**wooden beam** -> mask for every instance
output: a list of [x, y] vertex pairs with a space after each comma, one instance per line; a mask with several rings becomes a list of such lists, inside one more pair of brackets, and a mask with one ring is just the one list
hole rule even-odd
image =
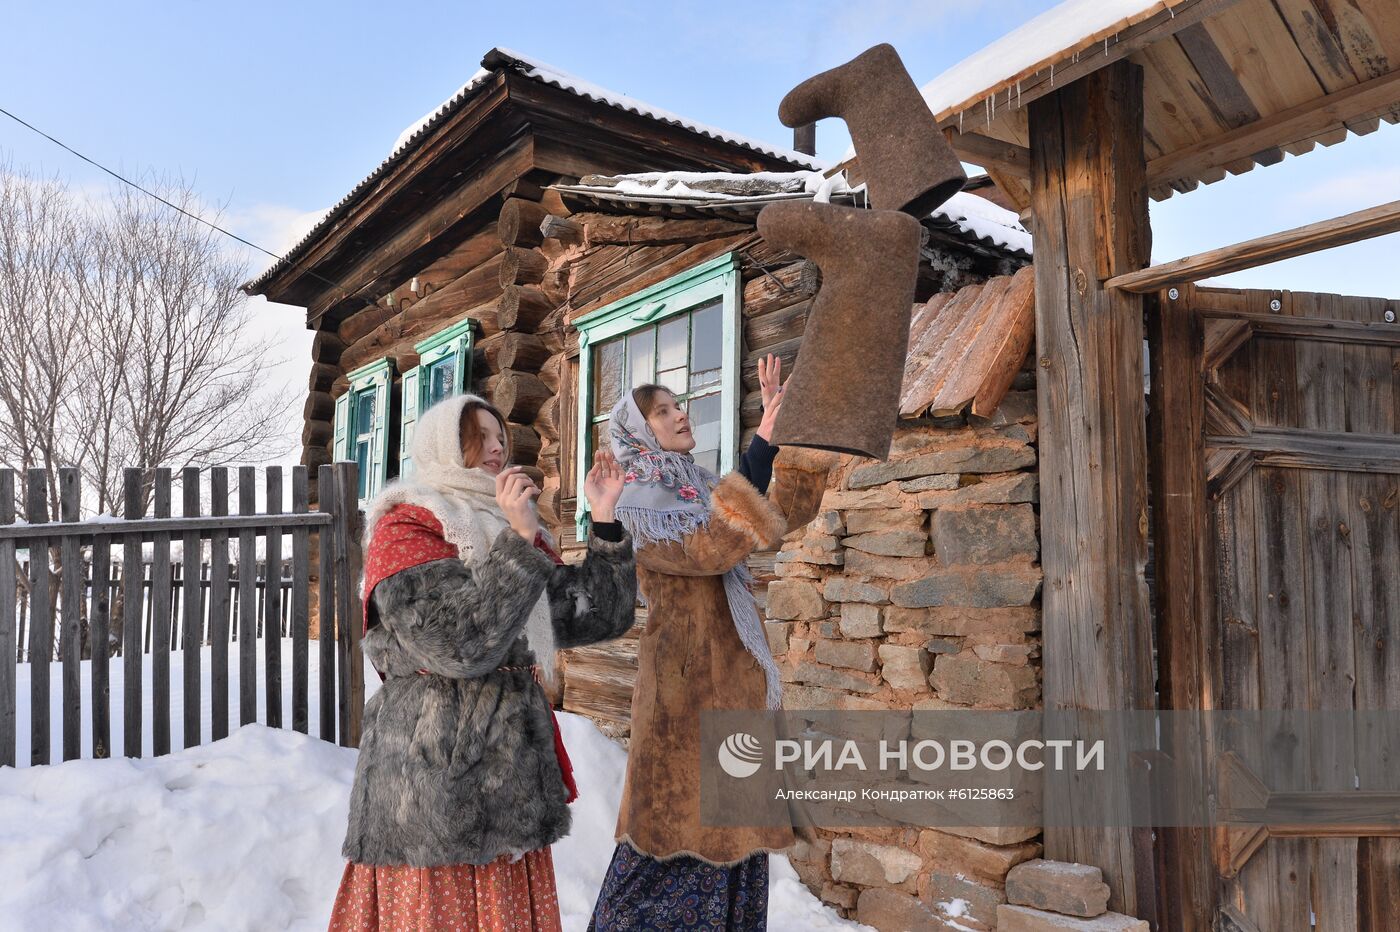
[[[1142, 364], [1143, 298], [1101, 287], [1101, 279], [1140, 268], [1151, 254], [1143, 122], [1143, 72], [1140, 66], [1120, 60], [1037, 100], [1030, 106], [1031, 191], [1035, 217], [1035, 314], [1041, 503], [1043, 686], [1044, 709], [1148, 710], [1154, 706], [1151, 632], [1144, 567], [1146, 562], [1147, 462]], [[1111, 889], [1110, 909], [1150, 919], [1156, 914], [1153, 864], [1140, 856], [1143, 829], [1094, 826], [1104, 808], [1128, 802], [1090, 797], [1065, 774], [1047, 776], [1046, 793], [1068, 818], [1045, 827], [1045, 857], [1100, 866]]]
[[981, 166], [989, 171], [994, 168], [1002, 173], [1024, 179], [1029, 176], [1030, 150], [1018, 145], [971, 132], [962, 132], [950, 127], [943, 130], [959, 159]]
[[1177, 179], [1196, 178], [1212, 169], [1253, 156], [1263, 150], [1311, 138], [1356, 118], [1390, 106], [1400, 106], [1400, 68], [1384, 75], [1318, 98], [1163, 155], [1148, 163], [1148, 177], [1152, 184], [1165, 183]]
[[1106, 287], [1139, 294], [1158, 290], [1167, 285], [1194, 282], [1202, 279], [1263, 265], [1400, 231], [1400, 201], [1393, 201], [1386, 204], [1213, 250], [1112, 277], [1105, 283]]

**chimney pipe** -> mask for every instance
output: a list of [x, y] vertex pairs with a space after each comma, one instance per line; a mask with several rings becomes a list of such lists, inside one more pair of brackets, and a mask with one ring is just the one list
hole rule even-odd
[[796, 127], [793, 132], [794, 142], [793, 147], [795, 151], [811, 156], [815, 156], [816, 148], [816, 126], [815, 121]]

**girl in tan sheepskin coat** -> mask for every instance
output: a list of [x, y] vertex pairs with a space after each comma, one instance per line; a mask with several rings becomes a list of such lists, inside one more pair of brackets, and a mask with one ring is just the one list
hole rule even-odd
[[589, 927], [600, 932], [649, 929], [721, 928], [746, 930], [766, 928], [767, 852], [787, 848], [795, 841], [792, 827], [726, 828], [700, 824], [700, 712], [707, 710], [761, 710], [781, 707], [781, 686], [751, 591], [746, 560], [755, 550], [770, 549], [816, 516], [836, 454], [794, 447], [778, 450], [766, 442], [781, 401], [779, 361], [771, 356], [759, 365], [766, 414], [740, 468], [719, 479], [694, 463], [689, 452], [695, 445], [686, 413], [666, 388], [646, 385], [624, 395], [612, 412], [610, 427], [614, 455], [626, 471], [616, 515], [636, 541], [639, 589], [650, 610], [639, 648], [639, 667], [632, 708], [629, 762], [616, 833], [617, 846]]

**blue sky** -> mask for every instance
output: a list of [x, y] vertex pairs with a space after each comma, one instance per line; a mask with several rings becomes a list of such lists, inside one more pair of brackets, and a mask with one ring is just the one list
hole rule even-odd
[[[507, 46], [605, 87], [734, 132], [789, 146], [792, 132], [776, 121], [777, 102], [793, 84], [880, 41], [893, 41], [920, 84], [1053, 4], [1050, 0], [964, 0], [662, 4], [636, 2], [550, 3], [309, 2], [163, 3], [121, 2], [6, 3], [6, 54], [0, 57], [0, 105], [99, 160], [128, 172], [180, 173], [223, 210], [229, 227], [277, 252], [291, 245], [313, 215], [334, 203], [383, 159], [401, 130], [458, 88], [491, 46]], [[1376, 133], [1154, 204], [1154, 260], [1159, 261], [1400, 198], [1400, 127], [1384, 126]], [[1239, 285], [1400, 296], [1400, 236], [1392, 236], [1226, 278]], [[102, 186], [104, 176], [8, 120], [0, 119], [0, 151], [20, 166], [66, 175], [76, 184]], [[286, 334], [291, 374], [299, 384], [306, 343], [295, 309], [259, 306], [259, 325]], [[848, 144], [839, 122], [827, 121], [818, 127], [819, 156], [838, 158]], [[253, 255], [249, 273], [260, 271], [270, 260]]]

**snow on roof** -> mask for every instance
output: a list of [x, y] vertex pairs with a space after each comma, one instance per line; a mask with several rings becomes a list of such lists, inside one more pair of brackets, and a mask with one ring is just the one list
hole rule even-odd
[[691, 131], [717, 140], [812, 169], [827, 168], [828, 163], [807, 155], [697, 122], [585, 81], [537, 60], [508, 49], [497, 47], [487, 52], [478, 71], [452, 95], [423, 117], [406, 127], [396, 139], [389, 156], [343, 198], [295, 245], [261, 274], [243, 286], [245, 291], [253, 292], [298, 256], [322, 231], [336, 220], [391, 167], [415, 149], [431, 128], [458, 109], [484, 85], [497, 67], [511, 69], [527, 77], [567, 91], [580, 97]]
[[1080, 53], [1101, 42], [1105, 43], [1119, 31], [1159, 13], [1180, 6], [1189, 0], [1066, 0], [974, 53], [923, 86], [922, 92], [934, 115], [941, 120], [950, 114], [1006, 88], [1013, 82], [1027, 78], [1070, 56]]
[[[866, 186], [848, 187], [844, 171], [827, 178], [819, 171], [739, 173], [678, 171], [638, 173], [609, 176], [585, 176], [579, 184], [556, 186], [563, 191], [584, 194], [605, 200], [662, 201], [696, 207], [759, 204], [774, 200], [812, 198], [823, 202], [834, 197], [858, 201]], [[978, 195], [963, 190], [932, 212], [932, 219], [952, 224], [963, 234], [1014, 252], [1032, 254], [1032, 237], [1020, 223], [1017, 215]]]

